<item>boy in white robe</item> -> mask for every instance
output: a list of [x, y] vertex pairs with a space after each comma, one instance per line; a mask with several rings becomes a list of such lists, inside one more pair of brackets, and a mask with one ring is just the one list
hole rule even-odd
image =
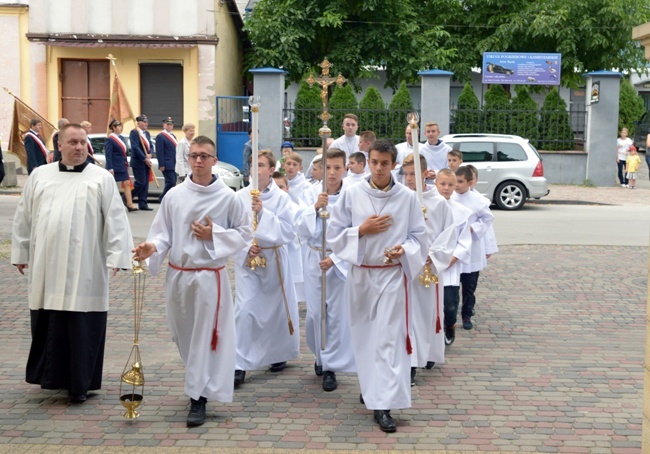
[[251, 237], [250, 219], [244, 205], [219, 177], [212, 174], [212, 168], [217, 162], [214, 142], [205, 136], [198, 136], [191, 142], [188, 158], [192, 173], [181, 184], [171, 189], [164, 198], [152, 225], [146, 242], [140, 244], [134, 250], [136, 260], [148, 259], [151, 273], [155, 276], [162, 267], [165, 258], [169, 253], [169, 264], [166, 277], [166, 300], [168, 326], [186, 367], [184, 391], [190, 398], [190, 410], [187, 420], [187, 426], [196, 426], [205, 423], [205, 407], [208, 399], [224, 402], [232, 402], [234, 388], [232, 378], [235, 368], [235, 337], [234, 314], [230, 281], [225, 266], [229, 257], [246, 247]]
[[[455, 339], [455, 325], [459, 295], [461, 265], [470, 261], [471, 239], [469, 221], [472, 211], [451, 199], [456, 186], [456, 174], [448, 169], [442, 169], [437, 174], [435, 185], [438, 193], [446, 199], [451, 210], [456, 231], [457, 239], [449, 266], [442, 273], [442, 279], [444, 283], [444, 326], [445, 334], [444, 343], [449, 346]], [[429, 359], [428, 368], [432, 367], [438, 358], [432, 355]]]
[[[410, 295], [412, 296], [412, 318], [413, 350], [411, 365], [411, 386], [415, 385], [416, 367], [425, 368], [430, 361], [440, 363], [444, 362], [444, 282], [442, 278], [442, 273], [450, 264], [457, 241], [457, 235], [453, 220], [453, 215], [444, 197], [440, 196], [434, 187], [424, 185], [424, 177], [426, 170], [426, 159], [420, 155], [421, 174], [419, 178], [423, 180], [423, 202], [426, 209], [425, 220], [427, 228], [428, 255], [425, 267], [435, 278], [435, 282], [427, 283], [428, 287], [417, 279], [412, 282]], [[414, 155], [410, 154], [403, 161], [402, 168], [406, 185], [412, 190], [416, 190], [416, 178], [414, 160]], [[422, 269], [420, 277], [424, 276], [426, 270]]]
[[470, 185], [474, 178], [471, 169], [466, 166], [462, 166], [456, 172], [457, 179], [455, 192], [451, 198], [473, 211], [469, 221], [472, 238], [472, 244], [470, 262], [461, 266], [462, 304], [461, 313], [463, 324], [463, 328], [467, 330], [472, 329], [473, 325], [470, 318], [474, 315], [475, 298], [474, 294], [478, 283], [479, 273], [487, 264], [485, 249], [484, 236], [491, 226], [494, 218], [489, 208], [490, 203], [488, 199], [477, 193], [470, 190]]
[[348, 159], [348, 173], [345, 179], [348, 186], [364, 181], [370, 174], [366, 170], [367, 165], [367, 161], [366, 157], [363, 152], [356, 152], [351, 155]]
[[87, 163], [87, 134], [79, 124], [67, 124], [60, 129], [58, 143], [62, 160], [34, 168], [28, 179], [14, 216], [12, 236], [11, 262], [22, 275], [28, 269], [29, 303], [32, 339], [26, 370], [26, 382], [40, 385], [44, 389], [67, 389], [71, 403], [81, 403], [87, 400], [87, 391], [101, 388], [107, 318], [109, 306], [109, 269], [131, 268], [130, 251], [134, 245], [125, 209], [113, 177], [108, 171]]
[[[322, 387], [325, 392], [334, 391], [337, 387], [336, 372], [352, 372], [356, 371], [348, 319], [348, 297], [346, 289], [346, 280], [349, 264], [332, 253], [328, 246], [326, 259], [322, 260], [322, 247], [323, 221], [319, 216], [319, 211], [324, 209], [329, 213], [338, 200], [344, 187], [343, 178], [346, 171], [344, 151], [330, 148], [327, 153], [326, 187], [328, 192], [322, 192], [322, 186], [313, 186], [305, 195], [307, 207], [302, 209], [297, 231], [306, 246], [304, 263], [307, 303], [305, 326], [307, 344], [316, 357], [315, 370], [317, 375], [323, 375]], [[321, 346], [321, 326], [322, 274], [326, 270], [326, 344]]]
[[[297, 211], [289, 195], [277, 187], [272, 178], [276, 163], [275, 158], [270, 150], [261, 150], [258, 161], [259, 197], [252, 198], [249, 190], [241, 190], [236, 194], [250, 210], [249, 215], [256, 214], [258, 225], [254, 235], [256, 241], [234, 256], [236, 292], [235, 319], [237, 339], [235, 386], [241, 385], [245, 378], [245, 371], [256, 369], [271, 364], [270, 372], [281, 372], [286, 366], [286, 362], [299, 357], [299, 329], [298, 306], [286, 246], [294, 240]], [[253, 269], [249, 266], [251, 258], [262, 257], [266, 262], [266, 266]]]
[[[302, 173], [303, 168], [302, 163], [302, 158], [298, 153], [292, 152], [285, 157], [284, 167], [288, 185], [288, 193], [292, 200], [296, 205], [297, 210], [304, 206], [303, 199], [304, 192], [312, 186]], [[303, 274], [302, 253], [299, 239], [297, 234], [293, 241], [288, 245], [289, 251], [289, 261], [295, 288], [297, 301], [305, 301], [304, 281]]]
[[420, 207], [414, 193], [404, 186], [394, 182], [390, 171], [395, 167], [397, 151], [390, 141], [378, 140], [371, 147], [369, 156], [372, 176], [367, 181], [345, 189], [333, 209], [327, 233], [327, 239], [335, 255], [353, 265], [348, 274], [350, 327], [362, 397], [368, 409], [374, 410], [374, 418], [384, 432], [395, 432], [396, 425], [390, 414], [390, 409], [411, 407], [410, 378], [410, 355], [412, 351], [409, 333], [408, 283], [419, 274], [426, 258], [426, 228]]

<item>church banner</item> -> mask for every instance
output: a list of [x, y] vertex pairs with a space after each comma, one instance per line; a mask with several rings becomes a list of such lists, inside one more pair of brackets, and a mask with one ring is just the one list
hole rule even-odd
[[539, 85], [560, 85], [561, 53], [519, 53], [497, 52], [485, 52], [483, 56], [482, 77], [482, 84], [516, 84]]

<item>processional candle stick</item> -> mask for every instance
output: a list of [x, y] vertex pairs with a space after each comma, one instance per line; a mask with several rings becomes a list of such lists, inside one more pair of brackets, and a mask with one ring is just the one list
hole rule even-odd
[[[251, 156], [252, 160], [250, 168], [250, 174], [251, 188], [250, 192], [252, 201], [260, 197], [258, 174], [259, 127], [259, 110], [261, 101], [259, 96], [250, 96], [248, 102], [250, 106], [252, 130], [251, 144], [252, 150]], [[258, 267], [266, 268], [266, 259], [259, 255], [254, 257], [249, 257], [247, 264], [253, 271]], [[253, 235], [257, 231], [258, 219], [257, 213], [253, 212]], [[258, 246], [258, 239], [254, 235], [253, 242], [253, 246]]]
[[[419, 135], [418, 126], [419, 116], [417, 112], [412, 112], [407, 115], [407, 121], [411, 129], [413, 148], [414, 166], [416, 186], [416, 191], [423, 215], [426, 221], [427, 215], [427, 210], [424, 203], [422, 171], [420, 162], [419, 143]], [[424, 267], [423, 272], [419, 277], [419, 282], [427, 288], [433, 283], [437, 284], [437, 277], [432, 272], [430, 265], [426, 264]]]

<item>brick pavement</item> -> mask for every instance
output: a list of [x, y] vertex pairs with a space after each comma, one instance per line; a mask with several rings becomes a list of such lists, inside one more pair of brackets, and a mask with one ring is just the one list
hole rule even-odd
[[[141, 417], [132, 423], [124, 419], [118, 399], [119, 378], [132, 343], [131, 278], [124, 272], [113, 279], [103, 388], [82, 405], [68, 405], [65, 392], [46, 391], [24, 382], [24, 368], [30, 341], [25, 280], [5, 260], [0, 260], [0, 329], [3, 341], [0, 353], [0, 451], [25, 452], [84, 452], [92, 448], [100, 452], [169, 447], [169, 452], [197, 452], [200, 447], [209, 452], [237, 452], [246, 449], [295, 452], [299, 450], [381, 450], [453, 452], [510, 452], [639, 453], [641, 448], [641, 412], [643, 389], [643, 355], [648, 252], [628, 247], [554, 246], [506, 246], [491, 261], [490, 266], [480, 277], [475, 331], [459, 331], [445, 365], [418, 372], [411, 410], [393, 411], [398, 421], [398, 433], [384, 435], [373, 421], [371, 412], [358, 403], [359, 388], [355, 376], [341, 374], [337, 391], [322, 393], [319, 380], [313, 373], [313, 358], [302, 341], [301, 357], [279, 375], [261, 370], [249, 373], [231, 405], [208, 403], [209, 420], [203, 427], [186, 429], [187, 399], [182, 393], [183, 367], [165, 324], [163, 277], [149, 278], [147, 303], [141, 331], [141, 349], [147, 383]], [[6, 254], [7, 235], [0, 234], [0, 254]]]

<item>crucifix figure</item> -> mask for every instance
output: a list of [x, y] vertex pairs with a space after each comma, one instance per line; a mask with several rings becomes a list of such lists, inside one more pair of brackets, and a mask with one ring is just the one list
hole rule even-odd
[[329, 86], [335, 83], [340, 87], [348, 80], [339, 73], [336, 78], [329, 76], [330, 69], [333, 65], [326, 58], [319, 65], [322, 69], [320, 77], [314, 77], [311, 72], [309, 76], [305, 81], [309, 84], [310, 88], [315, 84], [318, 84], [321, 88], [321, 92], [320, 96], [322, 101], [323, 109], [323, 113], [318, 117], [324, 122], [323, 127], [326, 128], [328, 121], [331, 117], [328, 111], [328, 90]]

